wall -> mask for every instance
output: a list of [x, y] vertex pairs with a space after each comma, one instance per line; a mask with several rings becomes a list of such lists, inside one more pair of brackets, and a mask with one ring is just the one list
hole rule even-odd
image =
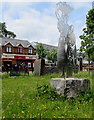
[[[34, 48], [32, 47], [24, 48], [23, 46], [13, 47], [10, 43], [5, 46], [2, 46], [2, 53], [6, 53], [6, 46], [8, 46], [12, 48], [12, 50], [11, 54], [23, 54], [28, 55], [28, 48], [31, 48], [32, 50], [32, 54], [30, 55], [35, 55], [36, 53]], [[22, 47], [22, 49], [23, 53], [18, 53], [18, 47]], [[10, 54], [10, 53], [9, 52], [9, 54]]]
[[34, 63], [34, 71], [36, 75], [42, 75], [52, 73], [59, 73], [61, 71], [56, 67], [58, 66], [49, 66], [45, 65], [45, 62], [43, 60], [39, 59], [40, 60], [36, 60]]
[[59, 73], [61, 71], [56, 67], [58, 66], [45, 66], [45, 69], [44, 74], [53, 73]]

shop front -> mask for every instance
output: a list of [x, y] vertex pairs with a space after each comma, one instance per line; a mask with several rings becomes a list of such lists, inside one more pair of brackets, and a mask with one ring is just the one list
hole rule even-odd
[[15, 61], [16, 59], [16, 64], [21, 67], [22, 70], [22, 68], [25, 69], [21, 66], [25, 66], [23, 67], [27, 66], [29, 71], [33, 71], [34, 69], [34, 64], [35, 58], [24, 56], [14, 56]]
[[17, 65], [21, 67], [21, 69], [23, 65], [26, 66], [27, 66], [29, 71], [33, 71], [34, 69], [34, 61], [36, 60], [30, 59], [16, 59], [17, 63]]
[[3, 60], [2, 71], [10, 71], [12, 68], [12, 60]]
[[[6, 56], [8, 57], [3, 56], [2, 61], [2, 70], [4, 71], [11, 70], [17, 68], [24, 69], [26, 67], [28, 67], [29, 72], [30, 71], [33, 71], [34, 69], [34, 62], [36, 59], [33, 55], [32, 57], [30, 56], [25, 56], [27, 55], [21, 56], [14, 55], [14, 57], [12, 54], [12, 57]], [[23, 67], [23, 66], [24, 66], [24, 67]]]

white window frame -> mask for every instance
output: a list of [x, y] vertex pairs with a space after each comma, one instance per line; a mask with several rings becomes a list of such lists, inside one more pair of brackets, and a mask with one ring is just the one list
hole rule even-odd
[[32, 54], [32, 49], [30, 48], [28, 48], [28, 53], [31, 54]]
[[12, 52], [12, 48], [8, 46], [6, 48], [6, 52]]
[[22, 48], [18, 47], [18, 53], [22, 53]]

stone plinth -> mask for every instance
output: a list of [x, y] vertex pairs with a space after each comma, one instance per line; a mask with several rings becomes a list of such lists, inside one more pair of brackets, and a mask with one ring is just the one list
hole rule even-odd
[[85, 92], [90, 90], [90, 80], [89, 79], [81, 78], [65, 78], [67, 79], [61, 78], [52, 78], [50, 82], [51, 87], [56, 89], [56, 92], [62, 96], [65, 96], [71, 98], [71, 97], [75, 97], [81, 92]]

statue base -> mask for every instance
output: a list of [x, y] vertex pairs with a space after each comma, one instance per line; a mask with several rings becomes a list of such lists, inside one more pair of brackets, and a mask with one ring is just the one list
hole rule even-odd
[[51, 87], [56, 89], [56, 92], [62, 96], [69, 98], [72, 98], [76, 97], [79, 93], [84, 92], [88, 92], [90, 89], [90, 80], [85, 78], [65, 78], [67, 79], [61, 78], [52, 78], [50, 82]]

